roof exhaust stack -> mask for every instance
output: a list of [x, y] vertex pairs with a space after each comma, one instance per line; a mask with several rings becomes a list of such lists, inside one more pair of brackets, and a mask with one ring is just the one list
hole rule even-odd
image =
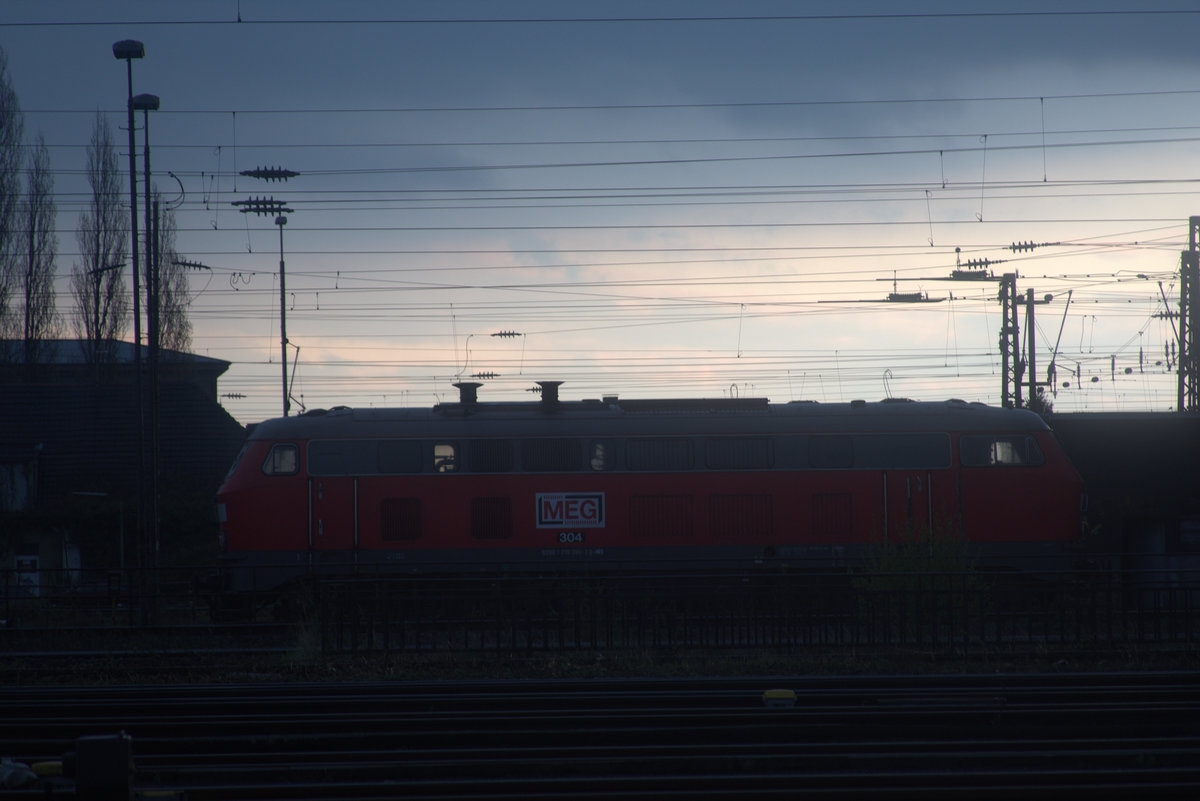
[[465, 407], [474, 407], [477, 402], [477, 390], [483, 384], [476, 382], [461, 382], [451, 385], [459, 389], [459, 403]]
[[541, 390], [541, 408], [544, 413], [553, 413], [558, 411], [560, 405], [558, 392], [559, 386], [564, 382], [560, 381], [539, 381], [537, 383]]

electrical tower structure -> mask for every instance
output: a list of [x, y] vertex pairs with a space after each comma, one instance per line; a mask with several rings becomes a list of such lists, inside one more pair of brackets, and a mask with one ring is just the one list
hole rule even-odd
[[1200, 328], [1200, 216], [1191, 216], [1189, 220], [1189, 249], [1181, 254], [1181, 280], [1178, 339], [1178, 411], [1200, 411], [1200, 345], [1197, 341], [1197, 332]]
[[1017, 273], [1006, 273], [1000, 279], [999, 298], [1002, 308], [1002, 319], [999, 337], [999, 343], [1002, 359], [1002, 405], [1006, 408], [1023, 407], [1022, 380], [1025, 366], [1022, 359], [1020, 335], [1018, 320], [1018, 307], [1019, 297], [1016, 286]]

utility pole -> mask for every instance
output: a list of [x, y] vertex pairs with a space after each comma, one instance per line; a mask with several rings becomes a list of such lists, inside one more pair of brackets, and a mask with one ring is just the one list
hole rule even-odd
[[1038, 408], [1035, 403], [1038, 397], [1037, 388], [1036, 357], [1035, 322], [1034, 323], [1035, 307], [1034, 292], [1031, 288], [1026, 290], [1026, 354], [1025, 371], [1028, 377], [1028, 395], [1029, 405]]
[[[243, 213], [253, 213], [257, 215], [275, 215], [274, 223], [279, 227], [280, 251], [279, 267], [280, 289], [280, 329], [283, 417], [288, 416], [290, 408], [290, 394], [287, 367], [286, 294], [283, 229], [287, 222], [285, 214], [293, 213], [293, 209], [286, 207], [284, 203], [271, 197], [254, 197], [241, 201], [231, 203]], [[244, 171], [242, 174], [267, 180], [284, 180], [298, 174], [281, 168], [260, 168], [256, 170]]]

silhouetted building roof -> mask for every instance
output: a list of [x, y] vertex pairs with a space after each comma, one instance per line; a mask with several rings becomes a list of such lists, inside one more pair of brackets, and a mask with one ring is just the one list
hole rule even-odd
[[[87, 341], [60, 340], [48, 342], [41, 362], [29, 365], [18, 363], [24, 352], [21, 341], [0, 341], [0, 403], [0, 459], [10, 464], [36, 463], [37, 487], [35, 503], [43, 506], [75, 491], [97, 491], [131, 495], [136, 494], [138, 423], [132, 343], [113, 343], [116, 361], [95, 365], [88, 360]], [[224, 410], [217, 401], [217, 379], [230, 365], [227, 361], [173, 351], [160, 351], [158, 403], [158, 462], [161, 481], [186, 484], [213, 493], [245, 437], [245, 428]], [[151, 443], [152, 397], [148, 368], [143, 367], [145, 438], [147, 450]], [[152, 466], [147, 455], [146, 470]]]

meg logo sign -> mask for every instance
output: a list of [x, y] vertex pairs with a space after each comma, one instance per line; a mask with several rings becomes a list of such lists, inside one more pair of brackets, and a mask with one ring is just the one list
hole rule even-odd
[[604, 493], [537, 493], [536, 498], [536, 519], [538, 528], [598, 528], [604, 526]]

